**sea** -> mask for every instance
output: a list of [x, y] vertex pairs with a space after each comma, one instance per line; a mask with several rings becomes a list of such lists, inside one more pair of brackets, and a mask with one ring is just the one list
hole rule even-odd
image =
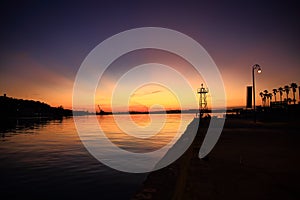
[[[87, 115], [50, 120], [39, 118], [33, 118], [3, 121], [0, 128], [0, 191], [1, 199], [99, 199], [103, 200], [114, 199], [130, 199], [135, 192], [140, 188], [149, 173], [130, 173], [111, 168], [94, 157], [87, 149], [82, 142], [81, 138], [78, 133], [75, 122], [88, 124], [96, 117]], [[111, 143], [123, 150], [138, 153], [143, 153], [152, 152], [163, 147], [171, 148], [195, 116], [194, 114], [146, 114], [144, 115], [110, 115], [96, 116], [103, 133], [100, 139], [109, 139]], [[159, 158], [163, 157], [162, 153], [155, 155]], [[102, 146], [103, 149], [109, 149], [109, 146]], [[112, 150], [105, 153], [117, 153]]]

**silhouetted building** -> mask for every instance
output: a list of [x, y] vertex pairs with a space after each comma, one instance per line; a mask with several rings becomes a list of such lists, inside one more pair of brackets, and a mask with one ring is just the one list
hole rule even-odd
[[246, 96], [247, 94], [246, 99], [246, 108], [250, 108], [251, 110], [252, 106], [252, 86], [247, 86], [247, 92]]

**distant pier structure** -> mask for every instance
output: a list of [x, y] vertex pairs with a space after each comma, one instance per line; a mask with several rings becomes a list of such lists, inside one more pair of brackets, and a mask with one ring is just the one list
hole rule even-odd
[[198, 88], [197, 93], [200, 95], [199, 100], [199, 117], [202, 118], [203, 118], [204, 114], [207, 113], [208, 109], [207, 104], [207, 93], [209, 92], [208, 88], [204, 88], [202, 83], [200, 88]]

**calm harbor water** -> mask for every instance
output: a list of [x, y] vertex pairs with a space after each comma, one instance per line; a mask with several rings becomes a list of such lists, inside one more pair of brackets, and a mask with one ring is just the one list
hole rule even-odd
[[[145, 178], [147, 174], [132, 174], [118, 171], [110, 168], [104, 165], [90, 155], [81, 142], [76, 130], [73, 118], [63, 118], [65, 119], [48, 121], [42, 120], [18, 120], [13, 123], [1, 125], [0, 156], [0, 195], [6, 199], [22, 199], [26, 198], [37, 199], [78, 199], [94, 197], [101, 199], [129, 199], [134, 192], [138, 189]], [[183, 114], [182, 118], [177, 114], [170, 114], [163, 120], [162, 115], [151, 115], [152, 120], [146, 115], [138, 115], [132, 116], [132, 121], [143, 128], [152, 123], [153, 127], [161, 127], [160, 133], [147, 140], [143, 139], [151, 134], [147, 128], [145, 131], [137, 130], [143, 138], [133, 139], [133, 137], [122, 132], [120, 128], [115, 124], [113, 116], [97, 116], [99, 123], [109, 139], [117, 146], [126, 150], [134, 152], [146, 152], [158, 149], [167, 144], [172, 147], [172, 139], [177, 138], [183, 133], [186, 127], [195, 116], [191, 114]], [[130, 126], [126, 127], [126, 123], [121, 125], [134, 134], [138, 134], [136, 129], [130, 130]], [[88, 123], [90, 116], [79, 116], [80, 120], [84, 120]], [[124, 122], [127, 116], [117, 116]], [[177, 130], [179, 130], [179, 135], [175, 135]]]

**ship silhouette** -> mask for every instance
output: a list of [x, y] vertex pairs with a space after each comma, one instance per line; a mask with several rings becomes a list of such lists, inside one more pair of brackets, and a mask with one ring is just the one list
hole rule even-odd
[[101, 108], [98, 104], [99, 112], [96, 112], [96, 115], [109, 115], [113, 113], [111, 112], [107, 112], [101, 109]]

